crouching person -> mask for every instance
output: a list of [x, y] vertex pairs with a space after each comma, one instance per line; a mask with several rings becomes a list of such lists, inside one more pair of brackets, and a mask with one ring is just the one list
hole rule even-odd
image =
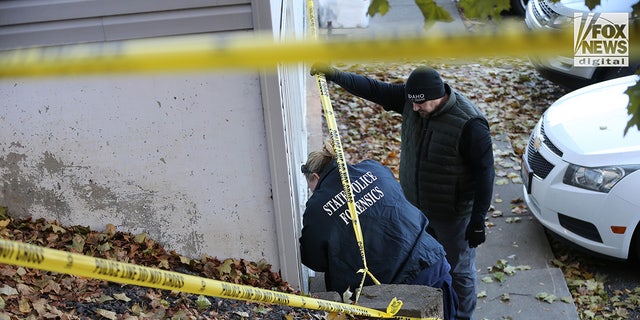
[[[445, 319], [454, 319], [458, 301], [452, 286], [449, 264], [446, 259], [443, 247], [427, 231], [429, 221], [423, 213], [406, 199], [399, 184], [390, 170], [375, 160], [365, 160], [359, 163], [347, 166], [362, 232], [368, 270], [383, 284], [408, 284], [423, 285], [442, 289]], [[363, 273], [356, 273], [364, 267], [354, 231], [333, 149], [328, 142], [322, 150], [311, 152], [302, 168], [312, 194], [306, 204], [300, 241], [302, 263], [314, 271], [325, 273], [325, 283], [327, 291], [335, 291], [341, 294], [348, 290], [355, 291], [360, 285]], [[367, 275], [365, 285], [373, 285], [371, 278]]]

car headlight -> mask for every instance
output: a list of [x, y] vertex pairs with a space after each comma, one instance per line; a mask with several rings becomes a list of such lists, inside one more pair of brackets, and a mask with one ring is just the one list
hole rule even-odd
[[589, 168], [571, 164], [568, 168], [563, 178], [563, 182], [566, 184], [581, 188], [600, 192], [607, 193], [620, 181], [626, 176], [637, 170], [640, 166], [619, 166], [601, 167]]

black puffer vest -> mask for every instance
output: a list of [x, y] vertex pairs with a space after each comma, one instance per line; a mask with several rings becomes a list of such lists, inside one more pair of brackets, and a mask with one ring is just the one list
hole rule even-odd
[[459, 144], [462, 131], [469, 120], [476, 118], [486, 120], [480, 111], [465, 97], [459, 94], [446, 85], [446, 90], [449, 94], [449, 98], [445, 105], [428, 118], [421, 118], [418, 113], [414, 111], [410, 102], [404, 107], [402, 129], [401, 143], [400, 182], [408, 199], [425, 213], [429, 219], [446, 220], [455, 220], [463, 218], [471, 214], [473, 204], [475, 181], [469, 165], [464, 163], [459, 151]]

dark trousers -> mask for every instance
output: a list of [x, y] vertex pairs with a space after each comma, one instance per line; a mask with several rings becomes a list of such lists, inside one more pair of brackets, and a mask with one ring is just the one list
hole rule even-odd
[[451, 267], [444, 256], [443, 258], [433, 265], [421, 271], [418, 276], [410, 283], [414, 285], [424, 285], [435, 288], [439, 288], [442, 290], [443, 300], [444, 319], [449, 320], [455, 319], [456, 311], [458, 307], [458, 298], [452, 286], [452, 278], [450, 272]]

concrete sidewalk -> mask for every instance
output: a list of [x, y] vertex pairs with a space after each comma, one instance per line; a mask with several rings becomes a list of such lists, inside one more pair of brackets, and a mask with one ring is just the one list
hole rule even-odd
[[[560, 269], [549, 265], [553, 255], [542, 227], [529, 212], [517, 209], [525, 207], [522, 201], [522, 184], [517, 181], [520, 166], [514, 161], [508, 161], [511, 157], [515, 157], [509, 141], [503, 136], [495, 136], [496, 169], [508, 174], [516, 180], [508, 179], [508, 184], [495, 184], [493, 203], [495, 210], [488, 213], [487, 241], [477, 249], [476, 266], [478, 273], [478, 290], [480, 294], [474, 319], [579, 319], [564, 277]], [[369, 19], [368, 28], [319, 29], [326, 36], [355, 37], [411, 31], [424, 32], [422, 15], [413, 0], [392, 0], [389, 12], [383, 16], [377, 15]], [[451, 13], [454, 22], [437, 22], [427, 30], [440, 30], [448, 32], [466, 32], [466, 28], [459, 14], [454, 0], [436, 0], [438, 4]], [[310, 288], [313, 292], [325, 291], [321, 274], [315, 281], [311, 281]], [[536, 297], [537, 295], [554, 296], [558, 298], [547, 302]], [[508, 274], [500, 278], [498, 271]], [[560, 300], [567, 297], [567, 303]], [[497, 181], [503, 177], [496, 177]]]
[[[514, 155], [510, 143], [504, 135], [493, 136], [496, 171], [502, 171], [508, 177], [496, 177], [496, 185], [494, 185], [493, 210], [487, 214], [487, 241], [477, 249], [476, 268], [478, 272], [478, 288], [479, 296], [475, 315], [476, 319], [580, 319], [561, 270], [550, 264], [553, 254], [542, 227], [532, 214], [527, 211], [523, 202], [522, 185], [518, 180], [519, 164], [513, 160]], [[547, 302], [537, 298], [538, 295], [555, 296], [555, 300], [551, 299]], [[501, 272], [506, 275], [501, 278], [497, 272]]]

